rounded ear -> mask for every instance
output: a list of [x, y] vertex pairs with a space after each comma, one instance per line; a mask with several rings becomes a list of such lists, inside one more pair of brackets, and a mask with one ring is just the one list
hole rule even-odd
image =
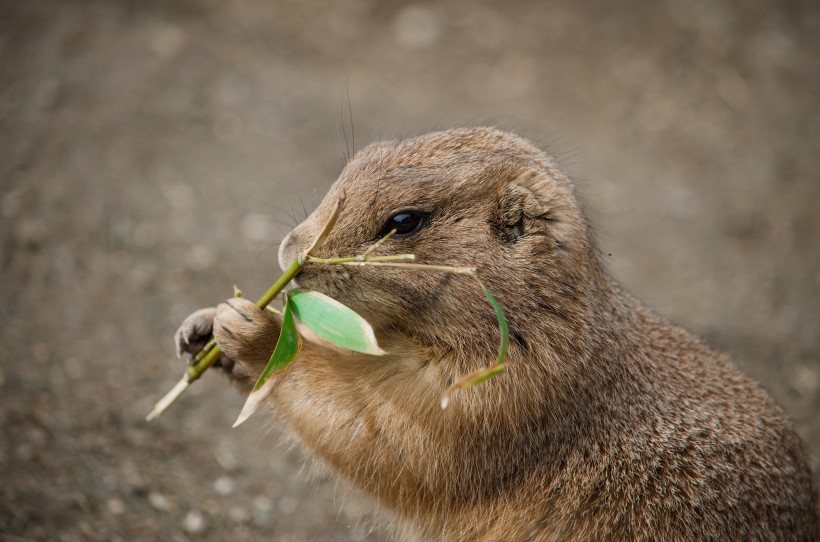
[[510, 184], [507, 188], [502, 198], [501, 205], [501, 219], [499, 231], [506, 241], [513, 241], [527, 233], [527, 223], [532, 221], [537, 215], [538, 208], [536, 199], [530, 191], [516, 184]]
[[504, 239], [511, 242], [524, 235], [541, 235], [550, 234], [560, 247], [568, 238], [577, 221], [578, 212], [573, 195], [569, 193], [565, 184], [550, 179], [545, 173], [528, 169], [517, 176], [507, 187], [501, 201], [501, 222], [499, 230]]
[[507, 187], [501, 201], [501, 225], [505, 236], [511, 240], [526, 234], [545, 233], [545, 226], [544, 222], [549, 220], [549, 207], [543, 195], [538, 193], [546, 190], [546, 183], [539, 182], [539, 177], [535, 172], [527, 170], [515, 178]]

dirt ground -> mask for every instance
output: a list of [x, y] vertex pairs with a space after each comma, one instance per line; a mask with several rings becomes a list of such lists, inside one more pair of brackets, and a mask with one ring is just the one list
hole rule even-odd
[[645, 302], [733, 355], [739, 365], [763, 384], [791, 416], [820, 468], [820, 4], [814, 1], [656, 2], [555, 1], [414, 3], [362, 0], [341, 2], [238, 0], [0, 0], [0, 524], [0, 538], [11, 540], [391, 540], [390, 533], [374, 525], [375, 505], [325, 474], [311, 475], [313, 460], [283, 442], [272, 422], [258, 415], [237, 430], [230, 427], [243, 401], [218, 375], [208, 375], [160, 420], [147, 425], [143, 417], [183, 371], [172, 350], [172, 334], [185, 314], [228, 297], [235, 282], [254, 298], [277, 276], [276, 249], [280, 238], [305, 214], [341, 169], [344, 132], [358, 147], [379, 137], [413, 135], [433, 128], [491, 123], [516, 130], [550, 149], [579, 182], [613, 273]]

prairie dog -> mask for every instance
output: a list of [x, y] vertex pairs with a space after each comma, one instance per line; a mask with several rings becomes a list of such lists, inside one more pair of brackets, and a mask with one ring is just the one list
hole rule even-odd
[[[307, 446], [339, 473], [392, 510], [398, 519], [429, 540], [817, 540], [818, 532], [817, 495], [801, 442], [783, 413], [758, 385], [688, 332], [665, 321], [622, 290], [606, 272], [572, 184], [547, 155], [522, 138], [490, 127], [436, 132], [409, 140], [376, 142], [354, 155], [317, 209], [283, 241], [279, 257], [283, 269], [307, 248], [344, 190], [347, 207], [318, 256], [359, 254], [393, 227], [399, 232], [378, 250], [382, 254], [413, 253], [420, 263], [473, 266], [506, 311], [511, 341], [506, 372], [481, 386], [457, 392], [446, 411], [439, 408], [439, 396], [455, 378], [493, 363], [500, 334], [493, 314], [475, 284], [464, 277], [390, 269], [308, 266], [298, 278], [299, 285], [326, 293], [360, 313], [372, 324], [386, 356], [372, 357], [308, 342], [271, 397], [277, 411]], [[245, 299], [231, 299], [216, 308], [196, 312], [183, 323], [176, 337], [179, 350], [195, 352], [211, 329], [226, 355], [220, 363], [238, 385], [247, 390], [267, 362], [278, 335], [278, 320]]]

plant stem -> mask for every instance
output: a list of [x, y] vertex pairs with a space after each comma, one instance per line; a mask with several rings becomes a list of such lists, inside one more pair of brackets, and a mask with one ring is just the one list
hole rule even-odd
[[306, 264], [312, 263], [325, 264], [343, 264], [356, 262], [360, 263], [381, 262], [411, 260], [415, 260], [415, 255], [411, 254], [401, 254], [397, 255], [375, 256], [369, 256], [363, 257], [362, 255], [349, 257], [325, 258], [317, 258], [309, 255], [305, 260]]
[[475, 276], [476, 272], [476, 268], [470, 267], [456, 267], [440, 265], [419, 264], [407, 263], [398, 263], [368, 260], [368, 261], [354, 261], [336, 262], [343, 265], [354, 266], [392, 267], [404, 269], [411, 269], [421, 271], [429, 271], [442, 272], [470, 276]]
[[377, 241], [362, 253], [359, 258], [361, 260], [367, 260], [371, 253], [378, 249], [382, 244], [393, 236], [398, 231], [394, 229], [387, 234], [383, 237]]

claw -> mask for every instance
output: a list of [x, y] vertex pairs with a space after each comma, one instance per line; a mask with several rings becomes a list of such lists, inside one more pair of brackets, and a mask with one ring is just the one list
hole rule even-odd
[[178, 330], [174, 337], [174, 340], [177, 357], [180, 358], [184, 352], [182, 347], [182, 343], [181, 336], [179, 331]]
[[202, 309], [190, 315], [184, 320], [175, 334], [175, 344], [178, 357], [182, 357], [184, 353], [196, 354], [195, 350], [202, 347], [207, 337], [211, 332], [211, 323], [215, 309]]

